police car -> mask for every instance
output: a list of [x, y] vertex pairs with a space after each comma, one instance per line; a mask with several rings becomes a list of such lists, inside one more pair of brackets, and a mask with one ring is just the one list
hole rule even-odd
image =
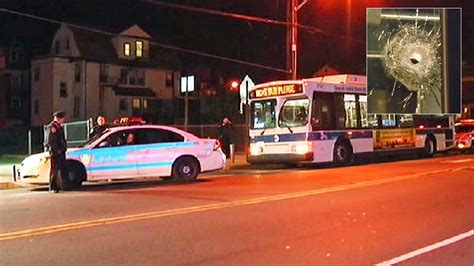
[[473, 143], [474, 141], [474, 119], [464, 119], [466, 120], [462, 120], [455, 124], [456, 149], [462, 152], [473, 151], [474, 147]]
[[[122, 126], [106, 129], [102, 134], [95, 136], [77, 148], [67, 150], [66, 161], [62, 173], [63, 184], [66, 189], [78, 188], [84, 181], [94, 181], [148, 177], [154, 177], [171, 178], [190, 181], [196, 179], [199, 173], [223, 169], [225, 165], [226, 158], [220, 147], [219, 142], [214, 139], [204, 139], [179, 129], [167, 126], [155, 125], [136, 125], [132, 126]], [[49, 180], [49, 156], [46, 152], [26, 157], [18, 168], [18, 177], [21, 182], [35, 184], [47, 184]]]

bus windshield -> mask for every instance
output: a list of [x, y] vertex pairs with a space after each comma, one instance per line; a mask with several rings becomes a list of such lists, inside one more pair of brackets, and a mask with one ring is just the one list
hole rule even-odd
[[308, 110], [310, 101], [307, 97], [303, 99], [291, 99], [286, 101], [283, 105], [281, 109], [278, 122], [279, 126], [290, 127], [294, 127], [303, 126], [308, 123]]
[[259, 129], [276, 128], [276, 123], [275, 112], [276, 100], [274, 99], [269, 100], [255, 101], [251, 103], [251, 129]]

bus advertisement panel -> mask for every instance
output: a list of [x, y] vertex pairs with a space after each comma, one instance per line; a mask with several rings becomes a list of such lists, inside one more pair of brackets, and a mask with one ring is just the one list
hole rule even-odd
[[385, 129], [383, 130], [374, 130], [374, 150], [394, 149], [401, 148], [412, 148], [416, 146], [416, 133], [415, 129]]

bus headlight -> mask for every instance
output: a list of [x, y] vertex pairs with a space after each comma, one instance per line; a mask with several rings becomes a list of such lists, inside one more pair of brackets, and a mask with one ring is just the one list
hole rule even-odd
[[263, 152], [263, 148], [260, 146], [251, 146], [250, 149], [250, 154], [253, 155], [258, 155], [262, 153]]
[[311, 150], [311, 146], [308, 144], [297, 144], [292, 147], [292, 151], [293, 153], [302, 154], [306, 154], [310, 152]]

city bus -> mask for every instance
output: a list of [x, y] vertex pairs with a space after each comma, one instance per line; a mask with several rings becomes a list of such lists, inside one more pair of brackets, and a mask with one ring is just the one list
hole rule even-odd
[[454, 120], [453, 116], [383, 114], [377, 115], [367, 113], [367, 99], [366, 76], [343, 74], [297, 80], [274, 81], [257, 85], [249, 93], [250, 112], [249, 116], [249, 149], [247, 155], [248, 162], [252, 164], [279, 163], [285, 164], [312, 163], [333, 163], [339, 165], [346, 165], [352, 163], [354, 158], [363, 155], [374, 156], [399, 152], [414, 152], [426, 156], [432, 156], [437, 152], [449, 150], [454, 147]]

